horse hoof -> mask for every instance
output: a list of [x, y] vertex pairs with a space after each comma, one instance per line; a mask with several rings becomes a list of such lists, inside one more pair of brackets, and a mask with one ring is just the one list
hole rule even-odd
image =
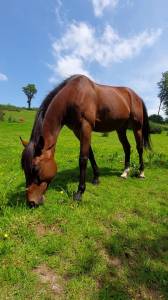
[[140, 174], [139, 177], [139, 179], [145, 179], [145, 175], [144, 174]]
[[138, 177], [141, 179], [144, 179], [145, 178], [144, 171], [142, 171], [140, 172]]
[[78, 201], [76, 202], [80, 202], [82, 199], [82, 194], [79, 192], [74, 192], [73, 195], [73, 200]]
[[121, 175], [121, 178], [126, 179], [127, 179], [130, 169], [131, 168], [126, 168]]
[[99, 179], [97, 178], [93, 178], [92, 183], [92, 184], [97, 185], [100, 183]]
[[126, 174], [121, 174], [121, 176], [120, 177], [124, 179], [127, 179], [128, 175]]

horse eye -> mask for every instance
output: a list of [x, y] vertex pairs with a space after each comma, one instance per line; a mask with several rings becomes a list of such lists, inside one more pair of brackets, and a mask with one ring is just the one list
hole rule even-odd
[[37, 165], [33, 165], [32, 169], [33, 181], [34, 183], [38, 185], [41, 184], [42, 181], [41, 180], [38, 173], [39, 173], [39, 167]]
[[37, 174], [38, 170], [38, 166], [34, 165], [32, 168], [32, 172], [33, 174]]
[[34, 179], [34, 183], [38, 185], [42, 182], [40, 180], [39, 177], [35, 177]]

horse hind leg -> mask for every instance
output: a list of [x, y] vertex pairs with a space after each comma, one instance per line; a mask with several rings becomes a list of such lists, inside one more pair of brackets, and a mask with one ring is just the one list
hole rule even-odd
[[139, 178], [145, 178], [144, 172], [144, 168], [143, 153], [143, 136], [142, 129], [134, 129], [134, 134], [136, 142], [136, 145], [139, 156]]
[[130, 169], [130, 148], [131, 148], [128, 140], [126, 134], [126, 129], [122, 129], [117, 131], [119, 139], [123, 147], [123, 148], [125, 155], [125, 167], [123, 173], [121, 175], [122, 178], [126, 179], [128, 176]]

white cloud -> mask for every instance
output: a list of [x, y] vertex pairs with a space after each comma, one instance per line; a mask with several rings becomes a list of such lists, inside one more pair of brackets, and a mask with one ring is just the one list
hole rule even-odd
[[83, 61], [79, 58], [71, 56], [64, 56], [66, 57], [61, 57], [58, 61], [56, 68], [51, 66], [51, 67], [54, 71], [54, 75], [48, 80], [52, 83], [55, 83], [58, 75], [63, 78], [68, 77], [76, 73], [77, 74], [82, 74], [87, 76], [91, 78], [91, 76], [87, 70], [85, 70], [83, 63]]
[[99, 41], [97, 47], [97, 51], [98, 49], [100, 50], [96, 52], [96, 60], [101, 64], [105, 66], [107, 66], [112, 63], [115, 62], [120, 62], [126, 59], [131, 58], [137, 55], [141, 52], [144, 47], [149, 46], [147, 47], [152, 46], [161, 34], [161, 30], [159, 29], [155, 31], [149, 31], [145, 30], [145, 31], [133, 37], [129, 38], [124, 38], [120, 37], [117, 33], [116, 34], [110, 25], [108, 25], [105, 29], [104, 33], [102, 37]]
[[61, 9], [62, 9], [62, 5], [63, 5], [61, 0], [56, 0], [56, 2], [55, 13], [58, 24], [61, 26], [64, 24], [64, 16], [62, 16]]
[[8, 78], [5, 74], [1, 73], [0, 74], [0, 81], [7, 81], [8, 79]]
[[56, 40], [52, 45], [53, 53], [55, 59], [55, 63], [52, 67], [55, 77], [57, 76], [64, 77], [68, 74], [76, 73], [89, 74], [87, 67], [93, 62], [105, 67], [110, 67], [113, 63], [120, 62], [126, 59], [129, 59], [139, 54], [145, 47], [149, 47], [153, 45], [157, 40], [162, 33], [162, 29], [152, 30], [146, 30], [132, 37], [126, 38], [121, 37], [110, 25], [106, 25], [102, 32], [97, 33], [94, 27], [92, 27], [87, 24], [83, 22], [74, 22], [69, 25], [65, 33], [61, 38]]
[[103, 15], [103, 13], [104, 9], [108, 7], [108, 6], [112, 6], [110, 7], [115, 8], [117, 5], [119, 0], [91, 0], [92, 2], [93, 7], [95, 16], [99, 17]]
[[56, 40], [53, 44], [53, 49], [56, 54], [60, 54], [62, 52], [73, 52], [74, 54], [84, 58], [86, 58], [91, 55], [93, 51], [94, 35], [94, 29], [90, 27], [85, 23], [80, 22], [82, 23], [72, 23], [68, 28], [64, 35], [60, 40]]

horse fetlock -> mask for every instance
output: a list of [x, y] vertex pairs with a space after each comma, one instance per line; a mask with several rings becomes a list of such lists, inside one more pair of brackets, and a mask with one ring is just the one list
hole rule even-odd
[[121, 178], [126, 179], [128, 176], [130, 170], [129, 166], [128, 169], [127, 167], [121, 175]]
[[140, 171], [139, 177], [140, 179], [144, 179], [145, 178], [144, 171]]
[[78, 202], [82, 200], [82, 192], [80, 191], [76, 191], [78, 192], [74, 192], [73, 194], [73, 198], [75, 201], [79, 201]]
[[101, 182], [100, 181], [98, 177], [94, 177], [92, 180], [92, 184], [97, 185]]

